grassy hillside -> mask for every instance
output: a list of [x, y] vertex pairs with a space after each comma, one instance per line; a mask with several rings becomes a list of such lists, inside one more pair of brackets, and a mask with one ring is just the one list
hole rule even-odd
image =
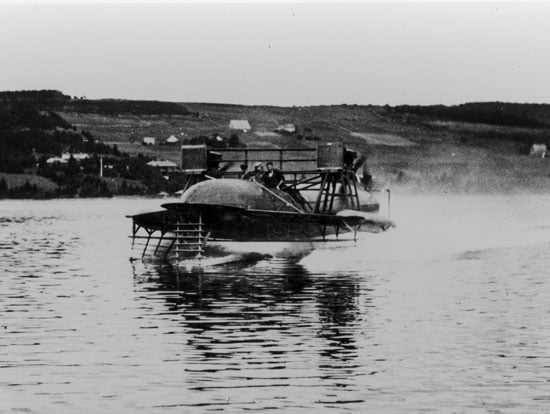
[[[494, 191], [545, 190], [550, 187], [548, 159], [528, 157], [529, 147], [534, 143], [550, 143], [550, 105], [502, 103], [498, 102], [474, 103], [455, 106], [368, 106], [353, 105], [294, 107], [253, 106], [201, 103], [171, 103], [151, 101], [91, 100], [72, 98], [54, 91], [28, 91], [25, 99], [43, 100], [42, 106], [50, 109], [78, 131], [88, 131], [97, 139], [109, 144], [116, 144], [120, 151], [135, 155], [141, 153], [151, 157], [180, 162], [179, 146], [158, 145], [174, 134], [183, 143], [195, 137], [217, 134], [227, 137], [236, 132], [229, 129], [229, 121], [233, 119], [247, 119], [251, 126], [250, 132], [238, 132], [240, 140], [249, 147], [293, 147], [314, 146], [319, 142], [340, 141], [368, 156], [368, 164], [380, 186], [390, 186], [401, 191]], [[279, 126], [288, 123], [296, 124], [297, 133], [285, 134], [276, 131]], [[148, 147], [141, 146], [142, 139], [147, 136], [156, 137], [157, 145]], [[0, 101], [14, 99], [14, 95], [0, 93]]]
[[[179, 147], [162, 146], [144, 147], [140, 143], [144, 136], [155, 136], [159, 142], [174, 134], [182, 141], [195, 136], [213, 134], [230, 135], [229, 123], [230, 119], [247, 119], [253, 129], [247, 133], [239, 132], [240, 140], [249, 146], [286, 147], [315, 146], [317, 141], [340, 141], [369, 156], [368, 163], [380, 186], [389, 186], [404, 191], [483, 192], [490, 191], [547, 190], [550, 186], [548, 159], [529, 158], [528, 151], [532, 143], [550, 143], [550, 105], [502, 104], [502, 113], [496, 114], [497, 107], [494, 103], [468, 105], [466, 110], [462, 107], [401, 107], [359, 106], [351, 105], [284, 108], [280, 107], [187, 103], [183, 105], [198, 116], [139, 116], [121, 115], [113, 117], [82, 113], [59, 113], [62, 117], [72, 124], [89, 131], [106, 142], [116, 143], [119, 149], [131, 153], [143, 152], [151, 156], [180, 162]], [[283, 123], [295, 123], [298, 129], [296, 134], [285, 135], [273, 132]]]

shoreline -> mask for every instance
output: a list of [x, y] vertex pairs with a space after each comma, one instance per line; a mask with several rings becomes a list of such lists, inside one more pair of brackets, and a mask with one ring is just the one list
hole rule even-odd
[[[371, 194], [382, 204], [386, 201], [387, 197], [386, 193], [389, 189], [391, 197], [398, 196], [411, 196], [428, 197], [432, 196], [451, 197], [473, 197], [496, 196], [521, 196], [550, 195], [550, 187], [544, 189], [527, 187], [527, 188], [494, 189], [489, 191], [478, 190], [466, 191], [455, 191], [442, 188], [426, 189], [420, 189], [412, 187], [400, 186], [395, 185], [389, 188], [381, 188], [371, 191]], [[180, 196], [133, 195], [132, 195], [115, 195], [108, 197], [103, 196], [93, 197], [44, 197], [30, 198], [26, 197], [18, 198], [0, 198], [0, 203], [4, 201], [61, 201], [84, 200], [129, 200], [133, 199], [156, 200], [179, 200]]]

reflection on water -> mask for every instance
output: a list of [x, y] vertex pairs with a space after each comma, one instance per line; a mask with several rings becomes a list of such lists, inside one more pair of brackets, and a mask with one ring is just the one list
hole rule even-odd
[[[300, 399], [303, 393], [318, 396], [317, 401], [311, 400], [309, 405], [336, 399], [340, 404], [362, 402], [362, 398], [353, 394], [359, 391], [354, 377], [362, 373], [357, 361], [357, 321], [368, 316], [359, 314], [358, 304], [360, 292], [358, 275], [349, 274], [319, 275], [309, 273], [302, 266], [274, 259], [243, 269], [224, 269], [223, 273], [181, 274], [169, 267], [151, 267], [146, 270], [135, 269], [136, 290], [145, 298], [164, 298], [166, 312], [179, 318], [178, 324], [187, 337], [181, 350], [185, 364], [186, 382], [190, 390], [203, 392], [207, 394], [193, 394], [192, 403], [187, 395], [182, 402], [171, 404], [184, 406], [225, 405], [231, 403], [233, 408], [253, 405], [256, 409], [269, 408], [275, 401], [278, 408], [300, 408], [305, 402], [298, 403], [288, 391], [288, 387], [298, 387]], [[326, 388], [332, 390], [325, 395], [318, 389]]]
[[465, 197], [417, 197], [396, 199], [394, 216], [399, 226], [395, 231], [369, 238], [352, 249], [319, 250], [298, 263], [274, 259], [186, 275], [168, 267], [128, 262], [130, 223], [123, 216], [157, 207], [156, 200], [122, 200], [4, 201], [0, 207], [0, 412], [183, 412], [273, 410], [284, 412], [425, 412], [545, 412], [549, 402], [550, 362], [550, 283], [548, 279], [550, 236], [549, 196], [501, 197]]

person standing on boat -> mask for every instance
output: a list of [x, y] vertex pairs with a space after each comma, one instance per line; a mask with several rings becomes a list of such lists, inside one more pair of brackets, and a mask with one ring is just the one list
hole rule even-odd
[[255, 182], [262, 183], [263, 175], [264, 175], [264, 171], [262, 162], [256, 162], [254, 165], [254, 169], [255, 170], [246, 172], [242, 178], [242, 179], [249, 180]]
[[365, 162], [363, 166], [363, 182], [364, 190], [369, 192], [372, 190], [373, 178], [372, 174], [371, 174], [366, 162]]
[[247, 177], [249, 173], [248, 170], [248, 164], [244, 163], [240, 165], [240, 169], [239, 178], [242, 179], [250, 179]]
[[281, 187], [284, 183], [284, 175], [278, 170], [273, 168], [273, 164], [270, 160], [266, 165], [268, 170], [263, 175], [263, 183], [266, 187], [270, 188], [281, 189]]

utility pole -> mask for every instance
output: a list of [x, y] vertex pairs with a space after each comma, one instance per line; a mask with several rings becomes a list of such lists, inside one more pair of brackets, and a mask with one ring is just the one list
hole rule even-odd
[[103, 158], [104, 157], [100, 156], [100, 169], [99, 173], [101, 178], [103, 177]]

